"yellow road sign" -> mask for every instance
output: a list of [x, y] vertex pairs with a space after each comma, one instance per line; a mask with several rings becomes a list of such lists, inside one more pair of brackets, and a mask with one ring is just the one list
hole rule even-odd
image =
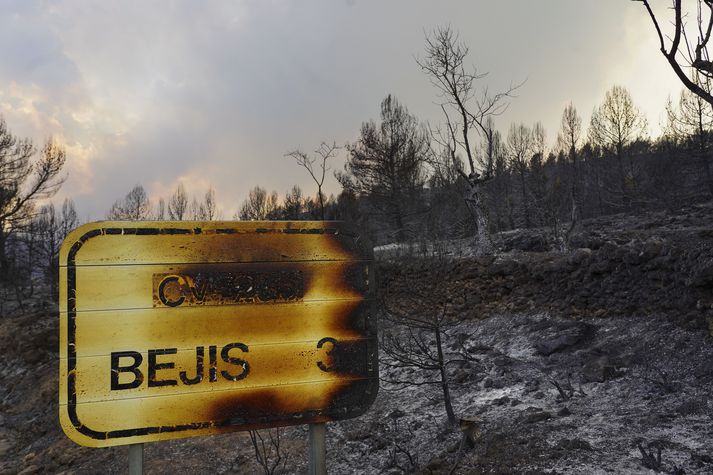
[[101, 447], [284, 425], [314, 423], [360, 416], [372, 403], [379, 387], [375, 312], [372, 308], [373, 272], [370, 249], [340, 222], [99, 222], [82, 226], [65, 238], [60, 255], [60, 422], [67, 436], [81, 445]]

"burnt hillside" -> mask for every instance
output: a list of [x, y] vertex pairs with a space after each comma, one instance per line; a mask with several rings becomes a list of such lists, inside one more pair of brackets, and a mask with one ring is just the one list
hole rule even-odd
[[586, 221], [582, 230], [572, 238], [574, 249], [567, 253], [547, 251], [546, 236], [539, 230], [507, 232], [499, 236], [501, 251], [497, 256], [475, 257], [458, 257], [465, 249], [457, 247], [440, 251], [440, 256], [422, 259], [409, 259], [404, 256], [385, 258], [380, 266], [382, 283], [393, 281], [419, 286], [431, 286], [429, 268], [446, 264], [445, 281], [439, 283], [456, 302], [460, 311], [472, 318], [484, 318], [505, 313], [547, 312], [564, 317], [644, 316], [652, 314], [665, 315], [688, 327], [700, 328], [713, 322], [713, 209], [710, 203], [691, 207], [676, 215], [660, 212], [637, 217], [619, 215]]
[[[381, 364], [382, 385], [376, 403], [363, 417], [328, 425], [328, 467], [331, 473], [449, 473], [457, 463], [455, 473], [591, 473], [601, 471], [621, 473], [709, 473], [713, 470], [712, 419], [713, 345], [709, 331], [713, 316], [713, 204], [690, 206], [674, 214], [617, 215], [585, 222], [574, 238], [574, 249], [566, 253], [548, 251], [545, 238], [538, 230], [506, 232], [496, 237], [501, 250], [493, 257], [472, 257], [467, 242], [439, 244], [438, 257], [418, 257], [419, 252], [379, 253], [379, 282], [384, 298], [397, 299], [404, 288], [416, 295], [432, 295], [439, 305], [443, 299], [460, 322], [447, 333], [445, 356], [462, 355], [465, 359], [447, 368], [455, 414], [475, 421], [474, 446], [461, 446], [461, 432], [447, 423], [438, 385], [402, 386], [388, 381], [418, 381], [425, 373]], [[21, 307], [9, 300], [3, 301], [0, 328], [0, 473], [126, 473], [127, 448], [89, 449], [77, 446], [62, 434], [58, 420], [57, 308], [52, 296], [39, 291]], [[246, 433], [147, 444], [146, 473], [259, 473], [253, 449]], [[306, 472], [306, 427], [282, 429], [280, 474]], [[395, 331], [388, 319], [381, 319], [381, 331]]]

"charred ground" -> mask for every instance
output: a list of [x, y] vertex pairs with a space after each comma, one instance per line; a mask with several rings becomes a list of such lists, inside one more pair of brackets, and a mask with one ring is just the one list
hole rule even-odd
[[[627, 472], [710, 473], [713, 469], [713, 363], [713, 346], [710, 333], [713, 316], [713, 204], [709, 203], [675, 211], [634, 216], [618, 215], [584, 222], [570, 253], [549, 252], [545, 230], [511, 231], [498, 237], [501, 250], [495, 257], [472, 257], [467, 243], [451, 243], [438, 251], [448, 262], [447, 278], [433, 282], [433, 257], [421, 258], [418, 250], [381, 253], [379, 280], [383, 285], [448, 289], [463, 320], [446, 343], [447, 352], [467, 350], [469, 360], [449, 368], [456, 414], [474, 420], [475, 448], [460, 451], [461, 431], [448, 427], [437, 386], [420, 386], [404, 390], [384, 383], [372, 409], [364, 417], [328, 426], [328, 464], [331, 473], [448, 473], [458, 460], [457, 473], [558, 473]], [[57, 418], [57, 310], [51, 295], [43, 294], [24, 302], [24, 309], [5, 299], [0, 325], [0, 473], [125, 473], [127, 448], [87, 449], [74, 445], [62, 434]], [[247, 433], [151, 444], [146, 447], [146, 473], [254, 473], [259, 471]], [[306, 472], [306, 428], [285, 428], [280, 441], [287, 474]], [[381, 375], [407, 379], [416, 377], [406, 369], [384, 369]]]

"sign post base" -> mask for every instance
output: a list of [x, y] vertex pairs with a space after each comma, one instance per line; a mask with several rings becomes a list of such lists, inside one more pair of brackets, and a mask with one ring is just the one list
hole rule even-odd
[[309, 475], [326, 475], [326, 424], [324, 423], [309, 424]]
[[129, 445], [129, 475], [143, 475], [144, 444], [142, 442], [138, 444], [133, 444]]

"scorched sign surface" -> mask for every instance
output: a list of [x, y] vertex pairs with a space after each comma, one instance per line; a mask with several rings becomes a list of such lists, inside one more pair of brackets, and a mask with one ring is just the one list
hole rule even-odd
[[68, 236], [62, 246], [60, 260], [60, 420], [65, 433], [78, 444], [99, 447], [282, 425], [322, 422], [359, 416], [372, 404], [378, 389], [376, 325], [372, 304], [373, 275], [370, 249], [340, 222], [100, 222], [82, 226]]

